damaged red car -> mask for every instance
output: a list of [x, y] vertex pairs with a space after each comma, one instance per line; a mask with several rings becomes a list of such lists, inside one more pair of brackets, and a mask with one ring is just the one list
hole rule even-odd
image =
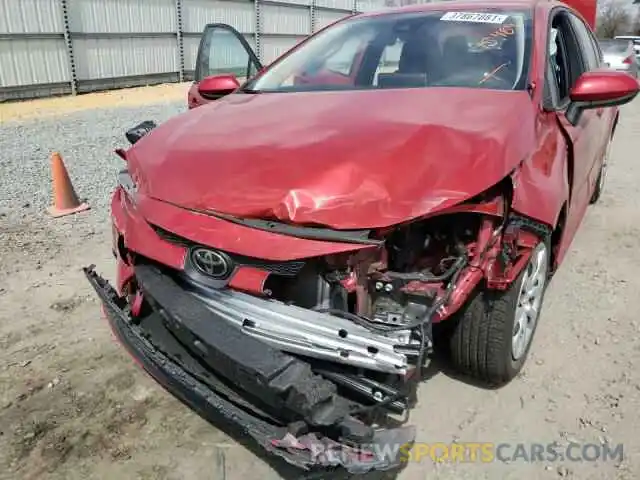
[[[532, 343], [549, 280], [561, 264], [589, 204], [597, 201], [603, 189], [609, 148], [619, 121], [619, 106], [634, 99], [640, 88], [637, 80], [626, 74], [603, 69], [599, 47], [592, 31], [594, 2], [585, 12], [557, 2], [513, 0], [435, 3], [357, 15], [337, 22], [305, 40], [264, 69], [241, 36], [225, 24], [210, 27], [200, 91], [215, 100], [157, 125], [146, 122], [126, 133], [132, 145], [118, 152], [126, 164], [112, 199], [113, 250], [117, 263], [117, 281], [113, 287], [90, 266], [85, 269], [117, 337], [154, 378], [207, 418], [221, 416], [272, 453], [301, 468], [342, 466], [353, 472], [390, 468], [401, 462], [397, 456], [381, 455], [376, 446], [413, 442], [413, 426], [385, 428], [384, 416], [407, 413], [422, 367], [439, 344], [448, 347], [452, 362], [461, 372], [494, 385], [506, 384], [521, 370]], [[213, 64], [231, 59], [246, 70], [244, 84]]]

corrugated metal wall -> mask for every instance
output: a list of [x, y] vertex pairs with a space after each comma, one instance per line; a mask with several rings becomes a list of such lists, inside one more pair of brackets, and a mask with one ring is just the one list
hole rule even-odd
[[[58, 0], [0, 0], [0, 101], [5, 95], [21, 97], [22, 87], [46, 83], [51, 93], [63, 93], [70, 89], [71, 76], [65, 44], [63, 16]], [[11, 88], [6, 94], [3, 90], [7, 87]]]
[[385, 7], [385, 0], [0, 0], [0, 101], [157, 83], [184, 81], [192, 77], [201, 33], [207, 23], [228, 23], [242, 33], [254, 48], [262, 62], [267, 64], [310, 34], [332, 22], [358, 11], [369, 11]]

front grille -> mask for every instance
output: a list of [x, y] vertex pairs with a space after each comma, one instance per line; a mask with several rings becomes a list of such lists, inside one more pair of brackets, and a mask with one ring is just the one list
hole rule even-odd
[[157, 235], [167, 242], [182, 246], [189, 247], [197, 245], [196, 243], [189, 240], [183, 237], [177, 235], [169, 231], [155, 225], [151, 224], [151, 226], [154, 230]]
[[[231, 258], [236, 265], [253, 267], [264, 270], [276, 275], [288, 277], [295, 277], [305, 265], [305, 261], [291, 261], [275, 262], [237, 254], [221, 250]], [[189, 248], [201, 246], [202, 247], [207, 247], [175, 234], [156, 225], [150, 224], [158, 236], [167, 242], [182, 246]]]

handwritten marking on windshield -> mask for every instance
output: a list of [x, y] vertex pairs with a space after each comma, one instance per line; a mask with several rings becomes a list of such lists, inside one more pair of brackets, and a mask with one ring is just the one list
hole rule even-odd
[[499, 39], [506, 38], [515, 34], [516, 30], [515, 25], [511, 24], [507, 24], [502, 26], [493, 32], [488, 35], [484, 37], [479, 41], [477, 45], [483, 48], [496, 48], [499, 44]]

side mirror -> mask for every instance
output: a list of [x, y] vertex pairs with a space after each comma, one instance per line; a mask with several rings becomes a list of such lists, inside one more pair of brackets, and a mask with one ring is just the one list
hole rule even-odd
[[236, 77], [232, 74], [225, 74], [223, 75], [217, 75], [206, 77], [199, 82], [198, 87], [198, 92], [205, 98], [215, 100], [231, 93], [238, 88], [240, 84]]
[[589, 109], [618, 106], [628, 103], [636, 97], [640, 90], [640, 84], [637, 79], [626, 73], [609, 70], [597, 70], [583, 73], [577, 80], [570, 93], [570, 103], [567, 110], [566, 117], [573, 126], [577, 124], [583, 111]]

